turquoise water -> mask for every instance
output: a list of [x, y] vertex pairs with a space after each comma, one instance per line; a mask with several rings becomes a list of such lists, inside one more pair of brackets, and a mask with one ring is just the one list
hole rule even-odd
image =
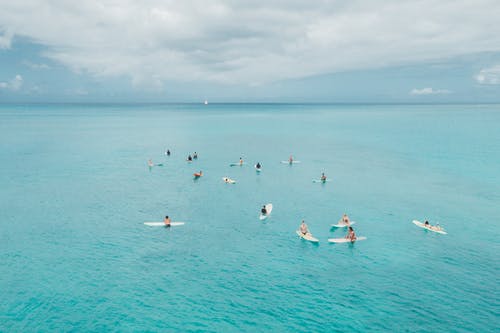
[[[338, 331], [491, 332], [499, 328], [499, 302], [500, 105], [401, 106], [285, 105], [60, 105], [0, 106], [0, 332], [99, 331], [328, 332]], [[328, 244], [327, 238], [342, 237], [345, 231], [331, 231], [329, 227], [346, 211], [355, 222], [356, 233], [369, 239], [353, 244]], [[320, 242], [318, 246], [299, 239], [294, 233], [303, 217]], [[440, 222], [449, 235], [434, 234], [413, 226], [412, 219]], [[144, 221], [159, 221], [167, 214], [186, 225], [169, 229], [143, 226]], [[265, 223], [258, 220], [260, 205], [269, 201], [275, 206], [271, 217]], [[279, 163], [291, 154], [303, 163], [291, 166]], [[311, 183], [323, 172], [333, 181], [325, 184]], [[250, 164], [243, 167], [228, 167], [241, 156]], [[185, 157], [197, 150], [199, 160], [187, 165]], [[223, 175], [238, 180], [234, 186], [222, 183]], [[201, 169], [205, 176], [195, 182], [191, 174]], [[259, 160], [264, 168], [258, 175], [252, 165]], [[147, 168], [148, 158], [165, 166]], [[163, 153], [169, 147], [173, 154], [167, 159]]]

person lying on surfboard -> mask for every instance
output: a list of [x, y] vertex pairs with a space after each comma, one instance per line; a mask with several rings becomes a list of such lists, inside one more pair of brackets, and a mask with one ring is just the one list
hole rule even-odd
[[426, 220], [424, 224], [425, 227], [430, 229], [432, 230], [439, 231], [444, 230], [438, 225], [434, 226], [430, 225], [430, 223]]
[[327, 178], [323, 172], [322, 175], [320, 179], [322, 179], [320, 180], [324, 182], [328, 179]]
[[164, 222], [165, 226], [166, 227], [170, 227], [171, 225], [171, 218], [170, 220], [169, 216], [165, 216]]
[[308, 234], [309, 232], [308, 227], [304, 220], [302, 220], [302, 222], [300, 226], [300, 232], [304, 235]]
[[348, 232], [348, 233], [345, 238], [349, 239], [350, 240], [352, 241], [350, 242], [354, 242], [356, 240], [356, 236], [354, 231], [352, 227], [349, 227]]

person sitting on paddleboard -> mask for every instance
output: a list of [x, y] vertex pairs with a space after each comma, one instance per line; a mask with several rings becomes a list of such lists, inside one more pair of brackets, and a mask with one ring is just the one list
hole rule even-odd
[[289, 158], [289, 163], [292, 164], [293, 162], [293, 157], [291, 154]]
[[197, 152], [194, 152], [193, 157], [193, 159], [197, 159], [198, 157]]
[[302, 222], [300, 226], [300, 232], [304, 235], [308, 234], [309, 232], [308, 227], [304, 220], [302, 220]]
[[327, 179], [327, 178], [324, 173], [322, 173], [321, 180], [321, 181], [325, 182]]
[[261, 165], [259, 161], [256, 165], [256, 168], [259, 169], [261, 168]]
[[350, 220], [348, 216], [346, 216], [348, 215], [344, 213], [343, 217], [342, 218], [342, 223], [347, 224], [345, 225], [350, 225]]
[[354, 242], [356, 240], [356, 236], [354, 231], [352, 227], [349, 227], [348, 231], [348, 235], [347, 233], [346, 238], [351, 240], [351, 242]]
[[169, 156], [170, 156], [171, 153], [170, 150], [167, 150], [166, 155]]
[[261, 212], [264, 216], [265, 214], [266, 216], [267, 212], [265, 205], [264, 205], [261, 210]]
[[188, 155], [187, 161], [192, 161], [192, 159], [191, 155]]
[[243, 164], [243, 160], [240, 156], [239, 163], [241, 166]]
[[166, 227], [170, 227], [171, 225], [171, 218], [170, 220], [169, 216], [165, 216], [164, 222], [165, 226]]

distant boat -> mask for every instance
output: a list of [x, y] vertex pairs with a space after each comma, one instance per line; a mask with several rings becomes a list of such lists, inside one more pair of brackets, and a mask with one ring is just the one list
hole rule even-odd
[[204, 105], [208, 105], [208, 101], [206, 99], [204, 102]]

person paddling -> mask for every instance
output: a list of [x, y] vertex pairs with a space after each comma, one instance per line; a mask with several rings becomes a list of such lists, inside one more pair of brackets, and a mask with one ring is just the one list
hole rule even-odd
[[171, 218], [170, 220], [169, 216], [165, 216], [164, 223], [166, 228], [167, 227], [171, 227]]

